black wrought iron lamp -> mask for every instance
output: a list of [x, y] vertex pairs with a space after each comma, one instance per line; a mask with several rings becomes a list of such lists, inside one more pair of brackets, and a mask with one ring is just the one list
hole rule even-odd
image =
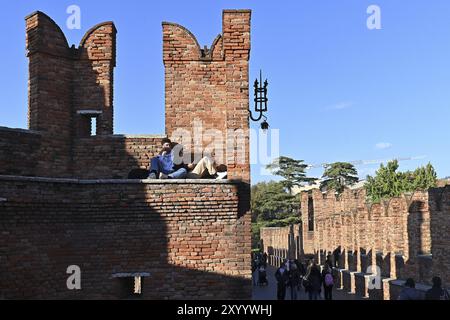
[[261, 124], [261, 129], [265, 131], [269, 129], [269, 125], [267, 121], [267, 117], [263, 114], [268, 111], [267, 105], [268, 105], [267, 91], [268, 83], [267, 78], [263, 84], [262, 79], [262, 71], [260, 71], [260, 80], [256, 79], [254, 85], [254, 92], [255, 112], [260, 114], [257, 118], [254, 118], [251, 110], [249, 109], [250, 117], [253, 121], [257, 122], [264, 118], [264, 120]]

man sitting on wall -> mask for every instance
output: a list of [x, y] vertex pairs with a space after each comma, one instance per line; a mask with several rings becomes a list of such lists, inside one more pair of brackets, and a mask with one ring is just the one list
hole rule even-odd
[[[175, 156], [173, 151], [171, 139], [164, 138], [162, 141], [163, 148], [161, 154], [151, 160], [149, 179], [186, 179], [184, 178], [193, 179], [200, 179], [207, 176], [218, 179], [224, 179], [228, 173], [223, 171], [223, 166], [217, 166], [216, 162], [211, 157], [203, 157], [197, 165], [192, 163], [187, 165], [183, 163], [175, 165], [174, 160]], [[192, 170], [192, 172], [188, 172], [188, 170]], [[219, 169], [222, 172], [218, 172]]]

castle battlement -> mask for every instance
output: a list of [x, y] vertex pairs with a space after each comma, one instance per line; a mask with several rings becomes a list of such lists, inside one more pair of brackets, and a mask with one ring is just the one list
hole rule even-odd
[[[116, 65], [116, 28], [113, 22], [103, 22], [88, 30], [77, 47], [69, 45], [60, 27], [47, 15], [38, 11], [26, 17], [26, 45], [29, 62], [28, 109], [29, 131], [0, 128], [0, 144], [5, 152], [0, 153], [0, 174], [63, 178], [100, 179], [125, 179], [132, 168], [147, 168], [150, 160], [159, 150], [162, 138], [167, 137], [182, 139], [177, 130], [181, 129], [194, 135], [196, 123], [201, 122], [205, 132], [222, 132], [224, 143], [220, 152], [225, 155], [223, 164], [227, 165], [229, 178], [250, 182], [248, 118], [249, 100], [248, 62], [250, 51], [250, 30], [251, 10], [223, 10], [223, 32], [215, 38], [210, 48], [201, 49], [194, 35], [186, 28], [175, 23], [163, 22], [163, 47], [162, 53], [165, 70], [165, 133], [161, 135], [125, 136], [121, 139], [113, 133], [114, 111], [114, 69]], [[242, 139], [238, 144], [227, 132], [240, 132]], [[236, 161], [235, 153], [243, 151], [243, 161]], [[96, 122], [95, 136], [91, 135], [93, 118]], [[192, 146], [196, 142], [192, 139], [185, 144]]]
[[[250, 46], [250, 10], [226, 10], [223, 14], [223, 29], [210, 48], [200, 49], [195, 37], [184, 27], [171, 23], [163, 23], [163, 59], [165, 67], [165, 133], [154, 135], [115, 135], [113, 131], [113, 74], [116, 63], [116, 29], [112, 21], [98, 24], [87, 32], [78, 47], [70, 47], [62, 31], [54, 21], [42, 12], [35, 12], [26, 18], [27, 45], [29, 64], [29, 130], [0, 127], [0, 243], [5, 244], [0, 253], [0, 299], [117, 299], [135, 297], [133, 289], [139, 284], [143, 299], [251, 299], [251, 227], [250, 200], [248, 63]], [[244, 162], [235, 163], [233, 151], [224, 158], [229, 180], [132, 180], [126, 178], [132, 169], [148, 169], [151, 158], [160, 153], [162, 138], [169, 137], [180, 144], [176, 131], [181, 128], [189, 134], [200, 120], [206, 129], [224, 133], [240, 131], [243, 138], [237, 146], [234, 140], [226, 139], [222, 149], [235, 151], [243, 146]], [[82, 290], [67, 290], [67, 268], [74, 264], [81, 269]], [[96, 135], [91, 134], [93, 118], [97, 119]]]
[[[262, 228], [261, 233], [262, 242], [271, 262], [277, 265], [287, 258], [315, 257], [317, 262], [324, 264], [328, 253], [335, 259], [338, 251], [336, 263], [338, 267], [335, 271], [337, 286], [366, 297], [395, 299], [401, 287], [400, 283], [410, 276], [421, 284], [429, 284], [433, 275], [440, 275], [445, 283], [450, 283], [448, 268], [449, 260], [448, 250], [450, 243], [448, 228], [450, 224], [450, 186], [401, 195], [401, 197], [388, 199], [378, 203], [369, 203], [364, 189], [347, 189], [338, 197], [333, 190], [323, 193], [319, 190], [301, 193], [301, 224], [292, 227], [280, 228]], [[384, 284], [376, 290], [368, 291], [368, 283], [370, 276], [370, 268], [379, 268], [379, 275]]]

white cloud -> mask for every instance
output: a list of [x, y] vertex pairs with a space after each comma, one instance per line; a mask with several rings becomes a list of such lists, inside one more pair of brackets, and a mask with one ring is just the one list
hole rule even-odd
[[354, 104], [353, 102], [345, 101], [347, 102], [342, 102], [332, 105], [329, 106], [325, 109], [328, 110], [341, 110], [349, 108], [353, 106]]
[[382, 150], [391, 148], [393, 145], [391, 143], [385, 142], [380, 142], [375, 145], [376, 149]]

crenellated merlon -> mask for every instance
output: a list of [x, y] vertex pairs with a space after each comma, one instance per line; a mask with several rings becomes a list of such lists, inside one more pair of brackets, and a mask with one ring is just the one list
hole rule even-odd
[[112, 21], [103, 22], [96, 25], [87, 31], [76, 48], [76, 45], [69, 46], [66, 36], [56, 22], [47, 15], [39, 10], [25, 17], [27, 36], [26, 42], [27, 54], [28, 57], [38, 52], [45, 53], [56, 56], [60, 56], [68, 58], [79, 59], [102, 60], [113, 60], [115, 66], [116, 52], [116, 39], [117, 29]]
[[[26, 17], [26, 44], [30, 75], [29, 88], [29, 129], [40, 131], [51, 131], [56, 133], [65, 140], [69, 141], [75, 137], [82, 137], [90, 135], [92, 117], [97, 118], [97, 135], [107, 135], [113, 133], [113, 70], [116, 65], [116, 29], [113, 22], [103, 22], [90, 29], [82, 39], [78, 47], [69, 47], [66, 37], [59, 26], [48, 16], [42, 12], [38, 11]], [[85, 110], [93, 110], [93, 114], [86, 114]]]
[[248, 60], [250, 52], [250, 28], [251, 10], [223, 10], [223, 26], [222, 33], [215, 38], [210, 48], [206, 46], [202, 49], [193, 33], [185, 27], [175, 23], [167, 22], [162, 22], [163, 32], [163, 41], [164, 45], [163, 52], [163, 58], [165, 63], [169, 61], [222, 61], [228, 59], [238, 60], [241, 59]]

